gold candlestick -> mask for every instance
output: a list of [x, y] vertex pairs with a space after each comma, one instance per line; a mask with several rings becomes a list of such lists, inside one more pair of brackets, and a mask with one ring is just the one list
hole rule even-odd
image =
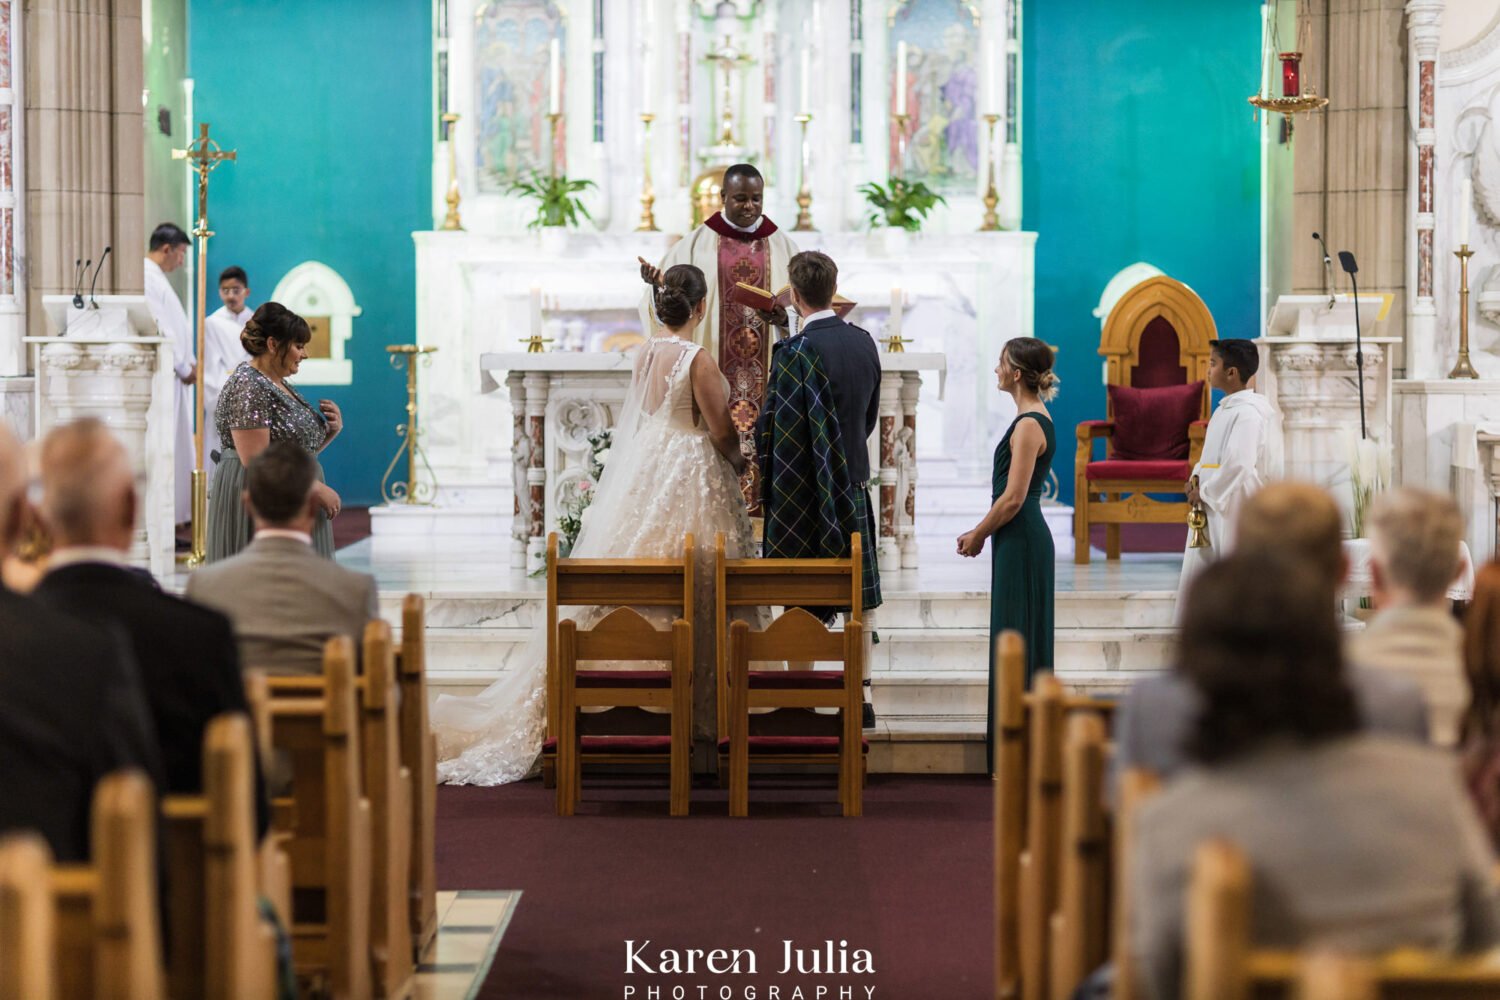
[[988, 155], [987, 186], [983, 201], [986, 210], [980, 228], [981, 232], [997, 231], [1001, 229], [996, 209], [999, 201], [996, 183], [995, 166], [996, 155], [995, 144], [995, 129], [1000, 116], [994, 113], [990, 113], [983, 116], [987, 123], [988, 133], [988, 142], [987, 147]]
[[454, 126], [460, 117], [458, 113], [446, 112], [440, 118], [446, 125], [445, 133], [448, 150], [449, 182], [446, 197], [447, 211], [442, 227], [444, 231], [461, 231], [463, 227], [460, 220], [459, 207], [461, 195], [457, 177], [456, 158], [453, 135]]
[[[419, 442], [416, 367], [417, 361], [437, 350], [436, 346], [420, 347], [414, 344], [386, 345], [392, 366], [399, 370], [404, 363], [406, 374], [406, 421], [396, 427], [396, 433], [402, 440], [381, 481], [381, 494], [388, 503], [402, 503], [410, 505], [427, 505], [434, 501], [437, 489], [436, 477]], [[404, 453], [407, 459], [407, 474], [405, 482], [389, 482]], [[427, 482], [418, 482], [418, 464], [426, 470]]]
[[549, 175], [555, 179], [558, 175], [557, 149], [559, 128], [564, 116], [560, 113], [548, 113], [549, 128], [548, 132], [550, 149], [549, 154]]
[[1466, 242], [1454, 254], [1460, 259], [1459, 320], [1460, 341], [1457, 361], [1447, 377], [1451, 379], [1467, 378], [1477, 380], [1480, 376], [1470, 360], [1469, 345], [1468, 303], [1469, 297], [1468, 274], [1468, 262], [1473, 253]]
[[799, 186], [796, 200], [799, 210], [793, 231], [814, 231], [810, 210], [812, 200], [808, 184], [807, 174], [809, 150], [807, 142], [808, 125], [813, 117], [810, 113], [795, 115], [794, 119], [800, 126], [799, 173]]
[[526, 353], [545, 353], [546, 349], [543, 345], [554, 342], [552, 338], [545, 338], [538, 334], [534, 334], [527, 338], [520, 338], [520, 342], [527, 345]]
[[907, 149], [907, 143], [906, 126], [910, 116], [904, 113], [898, 113], [893, 116], [896, 122], [898, 151], [895, 177], [904, 177], [904, 172]]
[[894, 334], [883, 339], [881, 343], [885, 346], [887, 353], [904, 353], [904, 344], [912, 342], [912, 340], [900, 337], [899, 334]]
[[643, 124], [643, 186], [640, 200], [642, 208], [640, 222], [636, 228], [637, 232], [654, 232], [658, 230], [654, 217], [654, 190], [652, 178], [651, 129], [655, 116], [651, 113], [642, 113], [640, 117]]

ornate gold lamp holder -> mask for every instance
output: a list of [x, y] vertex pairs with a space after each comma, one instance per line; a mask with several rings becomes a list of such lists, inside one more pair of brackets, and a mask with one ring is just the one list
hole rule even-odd
[[652, 177], [652, 164], [651, 131], [655, 116], [651, 113], [642, 113], [640, 117], [643, 125], [643, 185], [640, 200], [642, 209], [640, 221], [636, 228], [636, 232], [654, 232], [658, 230], [654, 216], [654, 189]]
[[980, 231], [985, 232], [997, 231], [1001, 229], [997, 212], [999, 199], [996, 181], [996, 148], [995, 143], [996, 127], [1001, 115], [994, 113], [988, 113], [983, 116], [987, 124], [987, 145], [988, 155], [987, 186], [983, 201], [985, 209]]
[[1470, 360], [1468, 307], [1469, 299], [1468, 268], [1469, 258], [1473, 256], [1473, 252], [1465, 242], [1454, 254], [1460, 260], [1459, 317], [1459, 340], [1458, 357], [1454, 366], [1447, 376], [1450, 379], [1477, 379], [1481, 377]]
[[445, 135], [448, 154], [449, 181], [446, 197], [447, 211], [442, 227], [444, 231], [461, 231], [463, 227], [460, 220], [459, 206], [461, 198], [456, 165], [456, 150], [454, 140], [454, 127], [460, 117], [458, 113], [446, 112], [440, 118], [445, 124]]
[[1329, 104], [1329, 99], [1317, 95], [1312, 88], [1303, 89], [1300, 64], [1302, 52], [1281, 52], [1274, 57], [1280, 64], [1281, 94], [1273, 93], [1272, 73], [1275, 34], [1274, 20], [1268, 23], [1267, 43], [1263, 58], [1267, 68], [1262, 74], [1262, 89], [1247, 101], [1260, 112], [1283, 114], [1286, 122], [1288, 144], [1292, 138], [1295, 116], [1321, 110]]
[[[438, 486], [436, 478], [420, 443], [420, 431], [418, 422], [416, 366], [419, 361], [430, 365], [429, 355], [438, 349], [434, 346], [421, 347], [414, 344], [386, 345], [392, 366], [398, 370], [405, 367], [407, 398], [405, 409], [407, 419], [396, 427], [396, 433], [402, 440], [381, 481], [382, 496], [389, 504], [430, 505], [435, 501]], [[405, 481], [392, 481], [392, 477], [404, 454], [406, 458], [407, 470]]]
[[809, 162], [808, 127], [812, 118], [811, 112], [794, 115], [794, 119], [800, 127], [799, 164], [799, 182], [796, 200], [799, 209], [793, 231], [814, 231], [810, 209], [812, 198], [808, 184], [808, 166]]

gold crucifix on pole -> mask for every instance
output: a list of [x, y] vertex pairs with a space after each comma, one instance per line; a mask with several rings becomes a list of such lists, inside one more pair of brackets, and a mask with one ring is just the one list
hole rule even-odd
[[191, 234], [197, 239], [196, 283], [197, 299], [196, 351], [194, 448], [194, 469], [192, 475], [192, 549], [186, 561], [189, 566], [201, 565], [206, 559], [207, 529], [207, 478], [204, 448], [205, 403], [203, 375], [206, 346], [206, 314], [207, 240], [214, 235], [207, 225], [208, 175], [223, 162], [236, 160], [236, 150], [223, 151], [209, 137], [209, 123], [200, 123], [198, 137], [184, 149], [172, 149], [173, 159], [188, 160], [197, 175], [198, 201], [197, 219]]

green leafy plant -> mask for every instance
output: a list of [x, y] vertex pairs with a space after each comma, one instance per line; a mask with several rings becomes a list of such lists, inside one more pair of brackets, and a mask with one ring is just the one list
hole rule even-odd
[[577, 196], [579, 192], [596, 187], [593, 181], [584, 179], [571, 179], [563, 175], [553, 176], [533, 169], [527, 176], [512, 183], [507, 192], [533, 199], [538, 202], [537, 216], [528, 224], [528, 228], [551, 227], [575, 227], [579, 225], [578, 216], [592, 218], [586, 207]]
[[938, 204], [946, 204], [945, 199], [920, 182], [909, 182], [903, 178], [891, 177], [886, 188], [874, 181], [857, 188], [872, 209], [868, 218], [871, 227], [883, 225], [914, 232], [919, 230], [928, 213]]

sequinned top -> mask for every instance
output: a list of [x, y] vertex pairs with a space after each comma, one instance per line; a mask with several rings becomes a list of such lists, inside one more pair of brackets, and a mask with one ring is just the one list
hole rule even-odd
[[214, 417], [216, 428], [225, 449], [234, 450], [232, 430], [269, 429], [271, 442], [289, 439], [296, 441], [310, 452], [316, 453], [327, 440], [327, 424], [320, 411], [289, 385], [285, 392], [249, 362], [241, 362], [226, 380], [219, 396]]

